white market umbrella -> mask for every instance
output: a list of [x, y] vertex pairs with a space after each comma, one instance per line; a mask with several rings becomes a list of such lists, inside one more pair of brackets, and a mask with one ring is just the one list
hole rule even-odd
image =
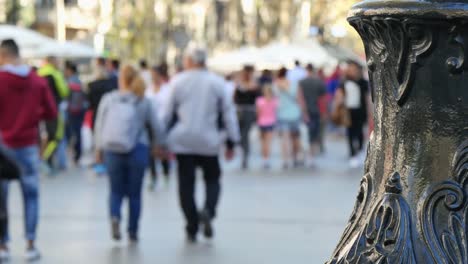
[[[322, 66], [335, 66], [338, 64], [339, 60], [315, 39], [311, 38], [312, 39], [306, 39], [298, 42], [295, 44], [309, 51], [308, 55], [311, 59], [309, 62], [318, 64], [316, 66], [324, 67]], [[307, 63], [305, 60], [303, 63]]]
[[342, 61], [353, 60], [361, 64], [362, 65], [366, 65], [366, 60], [363, 58], [356, 54], [352, 51], [344, 47], [339, 46], [330, 44], [324, 44], [323, 46], [331, 56], [335, 57], [337, 60]]
[[55, 42], [50, 42], [43, 45], [38, 49], [35, 55], [40, 58], [41, 57], [54, 56], [60, 58], [94, 58], [98, 56], [97, 52], [91, 47], [80, 43], [69, 41], [63, 43]]
[[248, 64], [253, 65], [258, 69], [277, 69], [283, 66], [288, 67], [293, 67], [295, 60], [299, 60], [302, 64], [311, 63], [317, 67], [322, 67], [332, 65], [336, 65], [338, 61], [323, 47], [314, 39], [299, 41], [295, 41], [291, 43], [287, 43], [276, 41], [260, 48], [248, 46], [213, 57], [208, 62], [209, 67], [215, 70], [223, 72], [234, 71], [240, 70], [242, 66]]
[[11, 25], [3, 24], [5, 25], [0, 25], [0, 40], [10, 39], [14, 39], [20, 47], [21, 51], [21, 55], [24, 57], [29, 57], [43, 45], [50, 42], [54, 42], [54, 40], [44, 35], [32, 30], [23, 27]]
[[330, 56], [326, 50], [321, 45], [315, 41], [308, 41], [303, 43], [290, 43], [274, 42], [260, 49], [261, 62], [266, 63], [289, 67], [293, 66], [295, 60], [299, 60], [304, 64], [311, 63], [318, 67], [320, 67], [330, 63], [334, 63], [336, 59]]
[[220, 54], [220, 55], [208, 59], [208, 67], [214, 70], [224, 72], [236, 71], [241, 69], [245, 65], [256, 65], [259, 59], [259, 52], [257, 48], [251, 46], [247, 46], [236, 50]]

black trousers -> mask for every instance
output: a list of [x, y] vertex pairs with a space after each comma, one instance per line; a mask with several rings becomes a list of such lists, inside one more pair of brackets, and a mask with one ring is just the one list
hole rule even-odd
[[195, 191], [196, 169], [201, 168], [203, 172], [203, 176], [206, 189], [206, 198], [204, 208], [210, 215], [213, 219], [216, 215], [216, 209], [219, 199], [221, 188], [220, 182], [221, 172], [218, 156], [183, 155], [177, 155], [179, 186], [179, 195], [181, 207], [187, 222], [186, 231], [191, 234], [195, 234], [198, 232], [199, 222], [199, 214], [195, 200]]
[[[150, 151], [149, 156], [149, 164], [151, 175], [151, 179], [155, 184], [156, 182], [158, 177], [157, 168], [158, 164], [158, 160], [154, 157], [152, 153]], [[168, 159], [162, 159], [164, 160], [160, 160], [163, 170], [163, 175], [164, 175], [166, 179], [168, 179], [170, 175], [170, 160]], [[148, 134], [150, 138], [150, 142], [153, 142], [153, 137], [151, 131], [149, 127], [147, 127]]]
[[352, 158], [354, 156], [363, 149], [364, 143], [364, 136], [363, 129], [365, 122], [362, 112], [362, 110], [358, 109], [350, 109], [351, 122], [351, 126], [347, 129], [348, 142], [350, 150], [350, 154]]
[[252, 127], [255, 123], [256, 119], [256, 113], [254, 109], [244, 109], [240, 108], [237, 112], [238, 114], [238, 118], [241, 140], [240, 145], [243, 151], [242, 162], [244, 166], [247, 166], [249, 154], [250, 154], [250, 144], [249, 137]]
[[74, 155], [73, 157], [75, 162], [78, 162], [80, 160], [82, 153], [82, 139], [81, 130], [84, 120], [84, 111], [83, 113], [77, 114], [75, 115], [71, 114], [68, 116], [67, 127], [67, 139], [69, 143], [69, 145], [73, 138], [74, 140], [73, 147], [74, 151]]
[[157, 169], [159, 161], [161, 165], [162, 166], [163, 174], [166, 179], [168, 179], [170, 175], [170, 162], [168, 159], [158, 160], [157, 159], [153, 157], [152, 153], [150, 153], [149, 160], [151, 176], [151, 180], [155, 183], [157, 181], [158, 175]]

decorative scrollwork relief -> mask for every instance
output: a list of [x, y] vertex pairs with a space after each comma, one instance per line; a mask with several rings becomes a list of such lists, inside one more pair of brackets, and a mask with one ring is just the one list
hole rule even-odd
[[455, 180], [451, 181], [446, 181], [436, 185], [429, 190], [427, 196], [423, 197], [422, 207], [420, 210], [420, 217], [422, 225], [422, 233], [424, 241], [435, 263], [450, 264], [468, 263], [468, 206], [467, 197], [468, 163], [468, 140], [461, 145], [454, 158], [453, 165], [453, 176]]
[[449, 57], [446, 62], [449, 70], [452, 74], [458, 74], [462, 72], [465, 65], [465, 47], [464, 40], [462, 36], [462, 27], [457, 25], [456, 26], [452, 26], [449, 31], [449, 40], [450, 44], [456, 46], [458, 52], [457, 56]]
[[350, 22], [359, 32], [365, 43], [371, 82], [377, 79], [381, 79], [384, 84], [392, 86], [393, 94], [399, 105], [404, 104], [410, 91], [414, 77], [415, 71], [418, 65], [418, 58], [430, 50], [433, 40], [433, 36], [431, 30], [418, 20], [411, 19], [389, 18], [382, 18], [381, 17], [349, 20]]
[[353, 234], [355, 235], [358, 231], [357, 228], [360, 221], [363, 216], [364, 218], [364, 210], [368, 205], [370, 193], [372, 192], [372, 180], [371, 175], [367, 174], [362, 178], [359, 191], [355, 205], [350, 218], [340, 241], [333, 255], [336, 256], [340, 253], [339, 250], [345, 245], [350, 242]]
[[394, 173], [388, 180], [385, 186], [385, 193], [381, 199], [374, 205], [368, 216], [366, 223], [348, 242], [348, 246], [344, 247], [339, 247], [342, 251], [337, 251], [333, 260], [328, 263], [333, 264], [374, 263], [411, 264], [416, 263], [411, 235], [411, 214], [409, 206], [401, 194], [402, 188], [400, 176], [398, 173]]

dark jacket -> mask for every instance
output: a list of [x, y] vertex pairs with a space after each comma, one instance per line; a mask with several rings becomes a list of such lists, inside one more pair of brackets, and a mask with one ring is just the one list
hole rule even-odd
[[88, 84], [88, 98], [90, 109], [94, 112], [93, 121], [93, 128], [95, 121], [98, 107], [103, 96], [108, 93], [117, 89], [118, 87], [117, 83], [112, 79], [104, 79], [100, 80], [97, 80]]

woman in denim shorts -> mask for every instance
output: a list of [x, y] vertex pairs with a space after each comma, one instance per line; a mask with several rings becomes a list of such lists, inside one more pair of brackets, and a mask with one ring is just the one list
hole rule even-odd
[[282, 154], [283, 164], [283, 168], [289, 168], [291, 165], [296, 166], [300, 164], [298, 159], [302, 149], [300, 141], [301, 110], [298, 99], [298, 86], [288, 81], [286, 77], [287, 73], [287, 69], [282, 67], [279, 71], [274, 85], [279, 104], [278, 105], [278, 110], [277, 114], [278, 120], [278, 124], [277, 128], [281, 135]]
[[262, 150], [263, 165], [264, 169], [270, 169], [270, 159], [271, 145], [273, 137], [273, 134], [277, 120], [278, 99], [274, 96], [271, 85], [265, 85], [263, 89], [263, 95], [256, 100], [257, 118], [257, 124], [260, 129], [260, 135]]

